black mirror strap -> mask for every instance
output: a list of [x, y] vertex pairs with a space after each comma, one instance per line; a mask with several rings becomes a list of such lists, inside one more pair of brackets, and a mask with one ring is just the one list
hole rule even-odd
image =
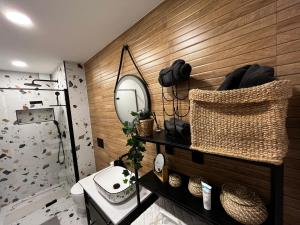
[[123, 46], [121, 53], [119, 66], [118, 70], [117, 79], [115, 84], [114, 93], [116, 92], [117, 85], [118, 83], [121, 70], [123, 61], [123, 57], [125, 49], [125, 46]]
[[127, 50], [132, 61], [139, 74], [144, 82], [147, 87], [148, 85], [143, 76], [141, 72], [136, 64], [134, 59], [129, 49], [129, 47], [127, 44], [127, 49], [125, 50]]
[[120, 75], [123, 61], [124, 55], [125, 50], [127, 50], [129, 54], [130, 58], [139, 74], [141, 77], [146, 86], [148, 86], [148, 85], [143, 76], [140, 70], [136, 64], [134, 59], [129, 49], [129, 46], [126, 44], [124, 44], [121, 52], [119, 67], [118, 71], [117, 78], [114, 90], [114, 94], [116, 91], [117, 86], [119, 79]]

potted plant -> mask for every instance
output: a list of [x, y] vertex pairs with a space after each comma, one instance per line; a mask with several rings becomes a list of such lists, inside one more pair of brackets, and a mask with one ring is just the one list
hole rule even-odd
[[126, 178], [129, 176], [128, 170], [124, 170], [123, 173], [125, 177], [124, 182], [125, 183], [130, 182], [131, 185], [135, 182], [136, 185], [137, 197], [138, 204], [140, 204], [139, 188], [138, 177], [138, 170], [143, 167], [142, 166], [141, 162], [143, 158], [143, 153], [145, 150], [145, 142], [139, 139], [139, 134], [137, 128], [139, 124], [140, 118], [140, 113], [132, 112], [131, 115], [135, 117], [134, 118], [132, 122], [125, 121], [123, 125], [124, 125], [122, 129], [124, 134], [128, 137], [126, 146], [130, 146], [130, 148], [128, 152], [128, 159], [130, 163], [132, 168], [134, 168], [135, 174], [135, 176], [130, 176], [130, 178]]
[[153, 132], [154, 119], [153, 116], [152, 112], [148, 111], [142, 111], [138, 112], [132, 112], [131, 115], [135, 117], [134, 119], [136, 124], [136, 128], [139, 135], [139, 136], [143, 137], [152, 136]]

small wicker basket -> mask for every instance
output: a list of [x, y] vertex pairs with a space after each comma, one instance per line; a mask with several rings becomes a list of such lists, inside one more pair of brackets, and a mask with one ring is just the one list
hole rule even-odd
[[196, 89], [190, 91], [189, 97], [191, 101], [191, 112], [190, 116], [192, 143], [191, 148], [204, 152], [245, 159], [249, 160], [266, 162], [274, 164], [281, 164], [288, 150], [288, 142], [286, 128], [286, 117], [287, 113], [288, 99], [292, 94], [292, 90], [290, 82], [286, 80], [280, 80], [249, 88], [238, 89], [225, 91], [212, 91]]
[[241, 223], [247, 225], [259, 225], [265, 222], [268, 216], [267, 210], [263, 202], [259, 196], [254, 192], [243, 186], [238, 184], [224, 184], [222, 188], [222, 192], [220, 196], [221, 203], [224, 209], [227, 213], [231, 217]]
[[188, 185], [188, 189], [190, 193], [196, 197], [202, 198], [201, 197], [203, 196], [202, 187], [201, 181], [203, 181], [203, 178], [199, 177], [190, 177]]
[[169, 175], [169, 182], [170, 186], [174, 187], [175, 188], [180, 187], [182, 185], [182, 181], [181, 176], [175, 173], [173, 173]]
[[153, 134], [153, 130], [154, 120], [153, 118], [149, 118], [151, 119], [140, 120], [138, 124], [136, 126], [139, 136], [144, 137], [152, 136]]

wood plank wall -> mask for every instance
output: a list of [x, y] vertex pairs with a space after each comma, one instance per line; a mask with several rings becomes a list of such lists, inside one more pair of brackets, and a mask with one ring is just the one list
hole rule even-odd
[[[176, 59], [181, 58], [193, 65], [192, 78], [192, 88], [214, 89], [222, 82], [226, 74], [236, 68], [245, 64], [258, 63], [275, 67], [279, 79], [291, 79], [294, 85], [294, 96], [290, 102], [287, 125], [290, 141], [289, 152], [285, 162], [284, 213], [284, 224], [291, 225], [299, 224], [300, 216], [300, 124], [300, 0], [167, 0], [97, 54], [85, 64], [94, 143], [97, 136], [104, 139], [105, 149], [97, 148], [95, 143], [95, 156], [98, 170], [108, 165], [109, 162], [126, 152], [125, 139], [121, 131], [121, 126], [114, 109], [113, 92], [122, 44], [128, 43], [137, 62], [150, 86], [153, 110], [158, 114], [160, 122], [162, 121], [161, 90], [157, 80], [159, 70], [169, 65]], [[176, 155], [168, 157], [170, 167], [188, 175], [200, 175], [207, 178], [211, 182], [219, 185], [228, 181], [235, 181], [254, 187], [268, 202], [269, 180], [269, 171], [229, 160], [206, 156], [204, 165], [198, 165], [191, 162], [191, 154], [177, 150]], [[147, 151], [144, 159], [142, 173], [149, 171], [152, 167], [152, 162], [154, 155], [154, 146], [147, 143]], [[122, 72], [123, 74], [132, 73], [137, 74], [127, 55]]]

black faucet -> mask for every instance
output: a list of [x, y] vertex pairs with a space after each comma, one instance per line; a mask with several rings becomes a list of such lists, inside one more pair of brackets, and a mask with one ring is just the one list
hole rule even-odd
[[114, 166], [120, 166], [126, 168], [127, 168], [123, 160], [124, 157], [128, 156], [128, 153], [125, 154], [120, 157], [118, 157], [120, 158], [114, 161]]

